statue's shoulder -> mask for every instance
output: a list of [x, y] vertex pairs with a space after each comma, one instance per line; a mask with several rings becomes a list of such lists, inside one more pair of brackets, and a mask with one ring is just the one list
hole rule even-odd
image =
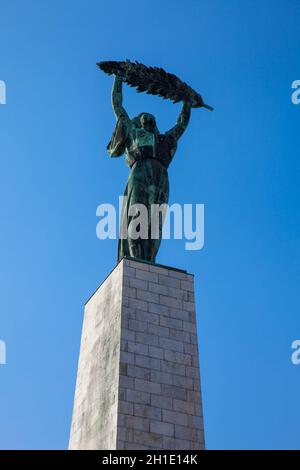
[[158, 138], [162, 141], [166, 142], [171, 146], [177, 145], [177, 141], [173, 134], [167, 132], [163, 134], [159, 134]]
[[177, 141], [175, 137], [171, 134], [167, 132], [164, 134], [159, 134], [158, 136], [158, 140], [163, 147], [168, 149], [168, 153], [172, 159], [177, 149]]
[[128, 136], [128, 132], [129, 130], [127, 125], [122, 118], [123, 117], [119, 117], [116, 124], [110, 141], [107, 146], [108, 153], [113, 157], [118, 157], [122, 155], [125, 151], [126, 147], [126, 143]]

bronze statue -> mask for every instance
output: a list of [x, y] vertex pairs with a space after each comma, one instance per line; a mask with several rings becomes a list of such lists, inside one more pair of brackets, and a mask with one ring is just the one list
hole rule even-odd
[[[173, 158], [177, 148], [177, 143], [187, 127], [190, 117], [191, 107], [204, 107], [210, 110], [214, 109], [203, 102], [202, 97], [177, 77], [157, 67], [147, 67], [141, 63], [123, 62], [99, 62], [99, 67], [107, 73], [115, 75], [112, 92], [112, 103], [117, 122], [112, 138], [108, 145], [108, 151], [111, 157], [119, 157], [125, 153], [127, 162], [131, 169], [124, 195], [125, 203], [122, 211], [121, 230], [118, 247], [118, 261], [125, 257], [131, 257], [147, 261], [154, 262], [161, 242], [164, 211], [161, 212], [159, 218], [154, 220], [151, 208], [155, 205], [167, 205], [169, 196], [168, 168]], [[138, 91], [143, 91], [170, 99], [174, 102], [183, 101], [183, 105], [175, 126], [164, 134], [160, 133], [157, 127], [155, 117], [151, 114], [143, 112], [131, 120], [122, 104], [122, 81], [136, 87]], [[143, 205], [147, 210], [146, 234], [132, 238], [128, 230], [131, 225], [140, 214], [133, 208]], [[155, 222], [158, 226], [153, 230]], [[155, 238], [152, 233], [156, 233]]]

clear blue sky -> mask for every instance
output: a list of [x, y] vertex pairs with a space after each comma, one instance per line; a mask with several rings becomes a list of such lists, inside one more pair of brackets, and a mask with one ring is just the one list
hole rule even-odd
[[[66, 448], [68, 441], [84, 302], [115, 265], [117, 241], [101, 241], [96, 238], [96, 206], [104, 202], [116, 203], [125, 186], [128, 170], [122, 159], [109, 160], [105, 149], [115, 122], [110, 103], [111, 78], [96, 70], [95, 61], [128, 58], [152, 65], [159, 65], [178, 75], [202, 93], [207, 102], [215, 107], [215, 111], [194, 110], [189, 128], [182, 139], [170, 170], [171, 192], [170, 202], [205, 203], [205, 247], [201, 252], [184, 251], [184, 241], [163, 242], [157, 262], [186, 269], [196, 275], [198, 326], [207, 447], [211, 449], [299, 448], [299, 408], [300, 368], [290, 364], [291, 342], [300, 338], [299, 299], [299, 137], [300, 107], [291, 104], [291, 83], [299, 78], [300, 0], [160, 0], [144, 1], [54, 0], [0, 0], [0, 78], [7, 84], [7, 105], [0, 106], [1, 202], [0, 338], [7, 343], [7, 366], [0, 366], [0, 447], [4, 449], [43, 449]], [[174, 124], [180, 106], [126, 88], [124, 100], [130, 116], [142, 111], [154, 112], [162, 132]]]

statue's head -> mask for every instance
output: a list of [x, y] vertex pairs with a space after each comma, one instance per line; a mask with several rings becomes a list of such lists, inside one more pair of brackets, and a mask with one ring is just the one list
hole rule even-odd
[[150, 132], [155, 132], [156, 125], [156, 121], [154, 116], [152, 114], [148, 113], [142, 113], [140, 117], [140, 119], [141, 127], [146, 130]]
[[138, 127], [142, 128], [150, 132], [157, 134], [159, 134], [159, 131], [156, 124], [156, 121], [155, 116], [149, 113], [143, 112], [144, 113], [140, 113], [137, 117], [133, 119], [134, 124]]

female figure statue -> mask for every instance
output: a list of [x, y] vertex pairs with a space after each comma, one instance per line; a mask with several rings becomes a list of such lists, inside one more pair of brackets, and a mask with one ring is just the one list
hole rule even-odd
[[[184, 102], [176, 124], [173, 128], [164, 134], [160, 134], [156, 124], [155, 117], [151, 114], [144, 112], [131, 120], [122, 104], [122, 79], [117, 74], [114, 80], [112, 92], [112, 104], [117, 121], [116, 128], [107, 149], [111, 157], [118, 157], [125, 153], [127, 162], [130, 167], [130, 172], [124, 195], [125, 201], [122, 212], [121, 231], [118, 246], [118, 261], [125, 257], [131, 257], [147, 261], [154, 262], [161, 242], [162, 233], [163, 217], [160, 217], [156, 238], [151, 237], [153, 221], [151, 215], [151, 204], [168, 204], [169, 192], [168, 167], [174, 156], [177, 146], [177, 142], [184, 132], [189, 122], [191, 106], [186, 102]], [[130, 237], [130, 225], [139, 215], [134, 209], [137, 204], [146, 206], [148, 213], [147, 233], [137, 238]]]

